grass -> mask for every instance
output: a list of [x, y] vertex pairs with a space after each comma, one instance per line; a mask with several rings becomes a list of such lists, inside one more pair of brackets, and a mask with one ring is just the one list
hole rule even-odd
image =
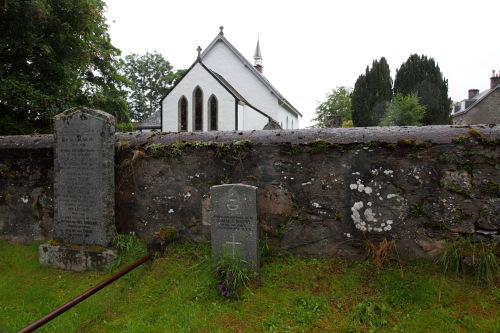
[[[472, 276], [447, 273], [436, 268], [432, 262], [386, 263], [379, 269], [374, 261], [356, 261], [331, 258], [301, 258], [290, 255], [272, 255], [265, 258], [258, 277], [250, 277], [238, 299], [219, 296], [208, 246], [188, 244], [174, 244], [167, 248], [166, 255], [142, 266], [99, 292], [42, 327], [36, 332], [457, 332], [500, 332], [500, 283], [498, 276], [489, 282], [479, 281]], [[108, 277], [112, 272], [74, 273], [40, 266], [38, 262], [37, 245], [12, 245], [0, 240], [0, 332], [15, 332]], [[123, 249], [130, 247], [130, 239], [118, 239]]]
[[500, 276], [500, 267], [499, 263], [500, 253], [500, 249], [497, 243], [491, 245], [487, 245], [481, 242], [475, 243], [471, 242], [469, 238], [465, 237], [459, 237], [450, 241], [445, 244], [445, 250], [442, 256], [437, 259], [437, 263], [445, 270], [457, 274], [467, 274], [473, 276], [479, 281], [493, 281]]

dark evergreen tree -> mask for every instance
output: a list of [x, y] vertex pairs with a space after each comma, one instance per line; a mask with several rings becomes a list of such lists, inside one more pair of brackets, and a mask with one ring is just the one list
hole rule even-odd
[[368, 91], [366, 80], [366, 75], [361, 74], [356, 81], [351, 97], [352, 118], [353, 124], [356, 127], [372, 126], [372, 111], [369, 104]]
[[394, 84], [394, 93], [399, 93], [406, 96], [415, 92], [419, 98], [421, 105], [425, 107], [426, 113], [421, 122], [425, 125], [450, 124], [451, 120], [450, 116], [451, 100], [448, 96], [448, 82], [443, 76], [438, 65], [433, 58], [429, 58], [424, 55], [420, 56], [416, 54], [412, 54], [408, 59], [397, 71]]
[[386, 109], [386, 103], [392, 99], [392, 79], [390, 75], [390, 69], [385, 57], [381, 57], [380, 61], [374, 60], [371, 69], [367, 66], [365, 74], [360, 76], [356, 82], [354, 88], [352, 95], [352, 108], [353, 122], [354, 126], [377, 126], [384, 114]]

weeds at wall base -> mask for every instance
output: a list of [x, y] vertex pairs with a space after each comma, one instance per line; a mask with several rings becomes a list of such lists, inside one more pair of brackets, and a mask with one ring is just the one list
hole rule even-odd
[[118, 256], [111, 266], [109, 270], [115, 270], [122, 265], [129, 264], [139, 259], [147, 254], [147, 249], [146, 244], [135, 235], [133, 234], [117, 234], [113, 240], [113, 244], [116, 248]]
[[372, 259], [377, 267], [379, 271], [383, 265], [389, 262], [389, 261], [394, 254], [396, 250], [396, 239], [391, 240], [387, 240], [385, 237], [383, 240], [377, 243], [367, 240], [365, 244], [365, 248], [370, 259]]
[[478, 281], [485, 281], [492, 282], [500, 277], [500, 250], [498, 243], [488, 244], [482, 242], [478, 243], [474, 243], [467, 237], [458, 237], [445, 244], [445, 251], [434, 263], [445, 272], [452, 273], [456, 275], [464, 275], [473, 276]]

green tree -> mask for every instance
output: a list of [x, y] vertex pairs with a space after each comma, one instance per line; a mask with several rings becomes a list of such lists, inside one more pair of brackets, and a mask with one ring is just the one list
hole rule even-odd
[[397, 71], [394, 84], [394, 93], [400, 93], [404, 95], [416, 93], [420, 99], [421, 105], [425, 106], [427, 111], [425, 116], [422, 120], [424, 125], [451, 124], [450, 112], [451, 106], [451, 100], [448, 96], [448, 80], [445, 79], [438, 65], [433, 58], [429, 58], [424, 55], [420, 56], [413, 54], [408, 59]]
[[120, 123], [128, 120], [127, 106], [124, 98], [126, 94], [121, 88], [127, 82], [116, 70], [115, 58], [121, 52], [111, 44], [104, 15], [105, 5], [102, 0], [86, 0], [72, 1], [50, 0], [39, 1], [33, 0], [2, 0], [0, 4], [0, 135], [38, 132], [43, 133], [50, 132], [52, 125], [52, 117], [68, 108], [81, 105], [98, 108], [112, 113]]
[[351, 108], [351, 100], [350, 95], [353, 88], [342, 86], [335, 89], [326, 95], [326, 101], [319, 103], [315, 110], [316, 116], [313, 120], [317, 123], [311, 126], [313, 128], [319, 128], [324, 127], [325, 123], [326, 116], [341, 116], [343, 122], [348, 121], [352, 119]]
[[365, 73], [359, 76], [356, 82], [351, 96], [353, 125], [357, 127], [364, 126], [376, 126], [385, 112], [386, 103], [392, 99], [392, 79], [390, 75], [390, 69], [386, 59], [383, 56], [380, 61], [374, 60], [371, 69], [367, 66]]
[[152, 53], [146, 52], [146, 55], [131, 54], [127, 55], [121, 65], [121, 71], [133, 84], [129, 97], [129, 108], [131, 116], [134, 120], [139, 121], [146, 118], [159, 108], [159, 104], [161, 99], [171, 88], [180, 77], [184, 74], [185, 70], [179, 70], [175, 71], [172, 65], [160, 54], [155, 51]]
[[366, 74], [361, 74], [356, 81], [351, 96], [352, 113], [352, 117], [353, 125], [356, 127], [372, 126], [372, 111], [369, 100], [368, 95], [368, 89], [366, 81]]
[[422, 125], [421, 119], [422, 120], [426, 113], [425, 107], [419, 104], [419, 98], [416, 93], [404, 96], [400, 93], [396, 94], [391, 102], [387, 102], [387, 109], [380, 123], [380, 126], [417, 126]]

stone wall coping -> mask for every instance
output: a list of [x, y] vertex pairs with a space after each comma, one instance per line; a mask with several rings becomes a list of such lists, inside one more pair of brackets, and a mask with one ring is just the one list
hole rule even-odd
[[28, 135], [6, 136], [0, 136], [0, 149], [45, 149], [54, 147], [54, 143], [53, 134], [47, 135]]
[[[243, 140], [250, 140], [255, 144], [277, 144], [281, 143], [304, 144], [320, 139], [333, 143], [342, 144], [357, 144], [367, 142], [378, 141], [382, 143], [396, 143], [402, 139], [414, 140], [422, 142], [428, 142], [436, 144], [448, 144], [458, 137], [469, 135], [469, 129], [474, 128], [487, 139], [500, 138], [500, 126], [493, 124], [486, 124], [482, 125], [446, 125], [424, 126], [380, 127], [366, 127], [344, 128], [281, 130], [239, 131], [197, 132], [171, 132], [167, 133], [153, 132], [141, 132], [115, 133], [116, 142], [123, 141], [131, 146], [153, 144], [151, 143], [168, 144], [180, 141], [191, 142], [211, 142], [226, 143]], [[0, 149], [33, 149], [54, 148], [53, 135], [23, 135], [19, 136], [0, 136]]]

